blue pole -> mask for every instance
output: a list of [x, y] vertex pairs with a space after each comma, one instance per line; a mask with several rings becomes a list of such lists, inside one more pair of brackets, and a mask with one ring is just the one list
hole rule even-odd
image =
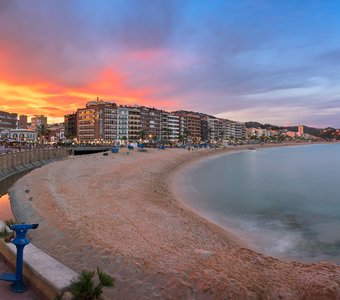
[[25, 246], [30, 243], [29, 239], [26, 236], [27, 231], [30, 229], [36, 229], [39, 224], [15, 224], [11, 225], [11, 229], [15, 231], [16, 235], [12, 242], [17, 248], [16, 265], [16, 274], [10, 273], [4, 273], [0, 275], [0, 280], [12, 282], [11, 288], [12, 292], [21, 293], [27, 290], [26, 286], [23, 282], [23, 251]]
[[27, 290], [27, 288], [23, 282], [23, 250], [25, 245], [16, 245], [17, 250], [16, 265], [16, 281], [11, 285], [11, 289], [12, 291], [17, 293], [21, 293]]

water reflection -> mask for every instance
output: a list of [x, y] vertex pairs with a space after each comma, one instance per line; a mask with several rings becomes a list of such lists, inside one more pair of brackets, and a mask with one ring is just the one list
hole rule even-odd
[[18, 174], [13, 175], [1, 181], [0, 182], [0, 220], [14, 219], [14, 217], [11, 210], [10, 201], [8, 193], [9, 188], [16, 182], [19, 178], [28, 173], [28, 171], [25, 171]]
[[10, 202], [8, 193], [4, 194], [5, 195], [0, 196], [0, 220], [3, 220], [14, 219], [14, 217], [11, 210]]

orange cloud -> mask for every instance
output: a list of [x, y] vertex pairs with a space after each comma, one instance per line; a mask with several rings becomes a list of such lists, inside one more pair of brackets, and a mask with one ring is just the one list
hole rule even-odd
[[105, 62], [106, 68], [102, 67], [103, 63], [98, 62], [80, 64], [76, 63], [72, 66], [65, 65], [65, 61], [58, 62], [46, 56], [46, 53], [40, 52], [36, 53], [35, 47], [31, 43], [28, 48], [23, 44], [17, 44], [9, 39], [0, 41], [0, 110], [31, 116], [37, 114], [43, 114], [49, 117], [49, 122], [56, 121], [61, 122], [65, 114], [74, 112], [78, 108], [84, 107], [87, 101], [100, 97], [101, 99], [114, 101], [118, 104], [143, 105], [166, 109], [178, 108], [177, 102], [161, 97], [169, 91], [174, 89], [172, 82], [162, 80], [158, 70], [153, 70], [152, 66], [162, 66], [168, 63], [168, 58], [172, 55], [167, 51], [156, 49], [123, 52]]
[[86, 102], [99, 97], [105, 100], [116, 101], [117, 104], [129, 104], [148, 105], [158, 107], [162, 104], [162, 107], [173, 107], [173, 102], [156, 100], [149, 97], [153, 92], [152, 87], [140, 88], [134, 88], [128, 87], [127, 80], [124, 76], [117, 72], [108, 69], [101, 72], [95, 81], [89, 83], [82, 86], [73, 88], [60, 86], [48, 81], [39, 83], [34, 80], [31, 84], [22, 85], [0, 81], [0, 110], [25, 114], [31, 116], [37, 114], [43, 114], [49, 117], [49, 122], [53, 121], [62, 122], [64, 115], [76, 111], [77, 108], [84, 107]]

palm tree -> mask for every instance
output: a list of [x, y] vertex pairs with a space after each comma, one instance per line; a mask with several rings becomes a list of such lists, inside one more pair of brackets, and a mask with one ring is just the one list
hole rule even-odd
[[188, 139], [191, 135], [191, 131], [186, 129], [185, 129], [183, 133], [186, 143], [187, 144], [188, 143]]
[[[101, 299], [101, 296], [103, 287], [114, 287], [114, 279], [109, 275], [104, 272], [100, 271], [97, 266], [97, 272], [94, 271], [90, 272], [91, 271], [82, 271], [78, 277], [70, 282], [70, 284], [66, 290], [72, 294], [72, 300], [88, 300]], [[55, 296], [55, 300], [59, 300], [62, 299], [63, 294]], [[98, 278], [100, 282], [94, 281], [94, 275], [97, 273]]]
[[221, 130], [219, 134], [219, 138], [220, 140], [222, 145], [225, 135], [225, 133], [222, 129], [222, 132]]
[[49, 134], [50, 130], [48, 129], [46, 125], [42, 124], [43, 125], [38, 126], [38, 140], [42, 141], [41, 142], [41, 144], [43, 144], [45, 139], [48, 139]]
[[143, 130], [142, 129], [139, 133], [139, 136], [142, 141], [144, 141], [146, 134], [147, 133]]

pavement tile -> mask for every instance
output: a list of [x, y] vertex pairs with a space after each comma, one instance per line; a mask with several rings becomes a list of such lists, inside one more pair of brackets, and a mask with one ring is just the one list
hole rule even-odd
[[[23, 293], [15, 293], [10, 290], [11, 283], [10, 282], [0, 281], [0, 299], [3, 300], [41, 300], [29, 289]], [[10, 270], [6, 264], [1, 260], [0, 261], [0, 274], [4, 273], [5, 272], [13, 272], [13, 270]]]

